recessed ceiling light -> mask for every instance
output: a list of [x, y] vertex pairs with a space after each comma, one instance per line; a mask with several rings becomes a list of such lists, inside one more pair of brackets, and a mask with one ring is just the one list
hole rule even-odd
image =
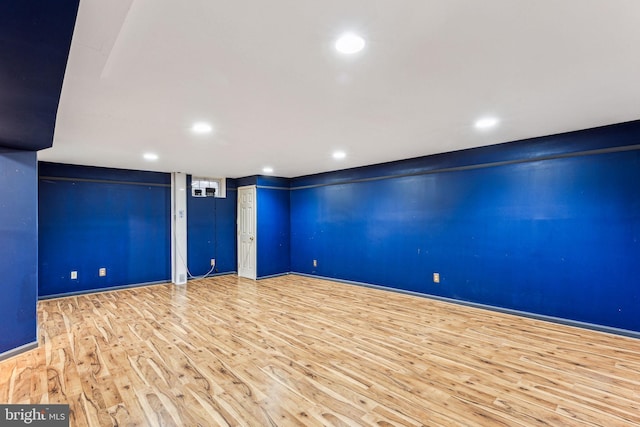
[[148, 161], [155, 161], [159, 158], [157, 154], [153, 153], [144, 153], [143, 156], [144, 159]]
[[364, 48], [365, 44], [365, 40], [361, 37], [353, 33], [344, 33], [335, 43], [335, 48], [340, 52], [346, 54], [352, 54], [356, 53], [360, 51]]
[[209, 124], [205, 122], [196, 122], [198, 123], [194, 123], [191, 129], [194, 133], [201, 134], [210, 133], [212, 130], [212, 126]]
[[273, 168], [269, 167], [265, 167], [262, 169], [264, 173], [268, 173], [269, 174], [274, 172]]
[[346, 157], [346, 153], [343, 151], [335, 151], [332, 155], [334, 159], [341, 160], [339, 159], [343, 159]]
[[475, 123], [475, 127], [478, 129], [488, 129], [494, 127], [498, 124], [498, 119], [493, 117], [487, 117], [477, 120]]

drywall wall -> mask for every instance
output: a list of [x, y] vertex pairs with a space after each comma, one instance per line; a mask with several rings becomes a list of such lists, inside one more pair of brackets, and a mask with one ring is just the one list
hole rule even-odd
[[[39, 265], [40, 275], [39, 288], [41, 297], [170, 280], [170, 174], [47, 163], [40, 163], [39, 190]], [[99, 274], [101, 268], [107, 269], [105, 277]], [[71, 271], [77, 271], [77, 278], [71, 278]]]
[[[215, 259], [215, 269], [209, 274], [218, 274], [235, 272], [237, 267], [236, 228], [237, 193], [235, 180], [226, 179], [226, 198], [208, 197], [193, 197], [190, 191], [187, 197], [187, 226], [188, 268], [193, 276], [202, 276], [211, 270], [211, 259]], [[188, 185], [190, 186], [192, 176], [188, 176]]]
[[37, 192], [37, 172], [36, 153], [0, 148], [0, 277], [2, 277], [2, 298], [0, 298], [0, 354], [10, 351], [16, 348], [37, 342], [37, 320], [36, 316], [38, 275]]
[[[293, 179], [291, 186], [291, 270], [297, 272], [385, 286], [525, 312], [640, 332], [640, 281], [640, 151], [633, 144], [640, 143], [640, 123], [634, 122], [620, 125], [380, 165]], [[434, 283], [433, 273], [440, 273], [440, 283]]]

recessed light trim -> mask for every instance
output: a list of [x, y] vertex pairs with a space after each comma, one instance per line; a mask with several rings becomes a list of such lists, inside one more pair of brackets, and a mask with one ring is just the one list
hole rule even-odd
[[346, 158], [346, 153], [343, 151], [334, 151], [332, 155], [334, 159], [338, 160], [342, 160], [342, 159]]
[[265, 173], [270, 174], [274, 172], [274, 169], [271, 167], [265, 167], [262, 169], [263, 173]]
[[475, 128], [483, 130], [492, 128], [496, 126], [499, 122], [498, 118], [492, 117], [487, 117], [479, 119], [475, 122]]
[[345, 33], [338, 38], [335, 43], [335, 47], [338, 52], [345, 54], [354, 54], [360, 51], [364, 48], [366, 43], [364, 39], [358, 35], [354, 33]]
[[157, 161], [159, 157], [157, 154], [149, 152], [143, 154], [143, 158], [148, 161]]
[[212, 132], [213, 128], [212, 127], [209, 123], [203, 122], [197, 122], [192, 125], [191, 129], [193, 133], [200, 134], [206, 134]]

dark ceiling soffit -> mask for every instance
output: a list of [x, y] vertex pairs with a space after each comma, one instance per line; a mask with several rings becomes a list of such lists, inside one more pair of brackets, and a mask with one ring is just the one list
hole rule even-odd
[[68, 57], [79, 4], [79, 0], [2, 0], [0, 7], [0, 147], [23, 150], [35, 151], [52, 147], [57, 111]]

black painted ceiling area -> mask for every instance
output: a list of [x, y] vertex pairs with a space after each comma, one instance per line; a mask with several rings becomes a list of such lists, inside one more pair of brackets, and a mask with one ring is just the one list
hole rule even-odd
[[0, 5], [0, 147], [34, 151], [52, 147], [57, 111], [78, 8], [79, 0], [1, 0]]

